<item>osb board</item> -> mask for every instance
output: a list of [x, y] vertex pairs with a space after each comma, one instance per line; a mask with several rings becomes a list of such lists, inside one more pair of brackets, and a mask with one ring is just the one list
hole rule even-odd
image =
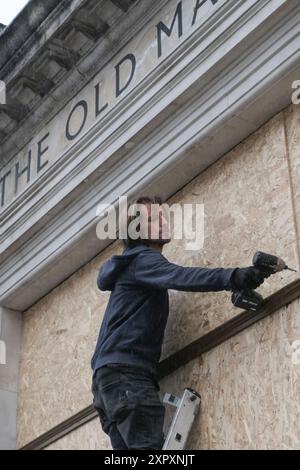
[[102, 431], [99, 419], [97, 418], [76, 429], [76, 430], [50, 445], [44, 450], [111, 450], [110, 440], [108, 436]]
[[199, 392], [202, 398], [201, 411], [196, 420], [188, 444], [188, 449], [300, 449], [300, 365], [299, 360], [300, 354], [296, 353], [297, 343], [293, 342], [300, 340], [300, 300], [298, 300], [273, 315], [256, 324], [184, 367], [162, 381], [161, 386], [162, 391], [171, 391], [179, 394], [185, 386], [190, 386]]
[[287, 155], [289, 159], [292, 185], [292, 191], [294, 207], [295, 223], [296, 221], [298, 258], [300, 258], [300, 105], [293, 105], [288, 108], [284, 114], [285, 118], [287, 147]]
[[[205, 239], [203, 251], [187, 252], [182, 249], [183, 242], [175, 240], [166, 247], [164, 253], [171, 260], [185, 265], [214, 267], [219, 266], [227, 267], [246, 266], [250, 265], [254, 253], [258, 250], [274, 253], [284, 258], [286, 262], [297, 269], [298, 263], [294, 218], [282, 112], [242, 143], [196, 178], [171, 199], [169, 203], [205, 203]], [[232, 317], [238, 311], [231, 305], [229, 293], [187, 293], [170, 291], [170, 300], [171, 320], [167, 328], [163, 353], [163, 358]], [[295, 279], [299, 275], [285, 271], [267, 279], [259, 291], [265, 296], [270, 294]]]
[[91, 403], [91, 374], [90, 361], [98, 332], [98, 328], [109, 296], [105, 293], [99, 294], [96, 284], [96, 280], [99, 267], [108, 257], [121, 252], [123, 246], [119, 243], [110, 247], [96, 258], [27, 311], [24, 315], [23, 321], [18, 410], [18, 448], [79, 411]]
[[[166, 391], [180, 396], [186, 386], [192, 387], [201, 394], [201, 409], [195, 421], [186, 447], [193, 450], [200, 449], [300, 449], [300, 362], [300, 354], [296, 353], [294, 342], [300, 339], [300, 299], [267, 318], [195, 360], [160, 382], [162, 396]], [[73, 450], [79, 449], [100, 450], [111, 449], [109, 439], [101, 430], [98, 418], [73, 432], [46, 448], [50, 450], [62, 449]], [[167, 418], [171, 418], [171, 408], [167, 407]]]

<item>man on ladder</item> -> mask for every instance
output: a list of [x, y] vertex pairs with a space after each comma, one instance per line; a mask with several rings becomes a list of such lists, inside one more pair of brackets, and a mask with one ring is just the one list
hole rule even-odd
[[[196, 292], [256, 288], [264, 281], [263, 273], [254, 267], [229, 269], [219, 268], [214, 269], [193, 267], [183, 267], [169, 262], [162, 254], [163, 245], [170, 242], [169, 234], [164, 233], [165, 222], [162, 211], [158, 214], [159, 236], [153, 237], [153, 219], [151, 222], [151, 205], [161, 203], [159, 198], [140, 197], [135, 203], [143, 206], [147, 214], [146, 223], [147, 237], [131, 238], [128, 230], [123, 255], [116, 255], [103, 264], [99, 272], [97, 283], [100, 291], [111, 291], [92, 360], [93, 378], [92, 390], [94, 398], [93, 403], [98, 412], [103, 431], [109, 435], [113, 449], [162, 449], [164, 441], [163, 428], [165, 409], [159, 398], [158, 367], [166, 324], [169, 312], [168, 289]], [[127, 218], [127, 228], [136, 219], [134, 215]]]

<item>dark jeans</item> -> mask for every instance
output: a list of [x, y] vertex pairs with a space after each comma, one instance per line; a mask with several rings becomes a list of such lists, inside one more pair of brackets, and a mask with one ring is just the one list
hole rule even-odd
[[94, 397], [93, 403], [98, 412], [102, 428], [105, 433], [109, 435], [113, 449], [117, 450], [138, 449], [162, 449], [163, 443], [163, 428], [165, 408], [160, 401], [158, 392], [160, 387], [154, 377], [136, 369], [121, 365], [110, 365], [98, 369], [94, 375], [92, 389]]

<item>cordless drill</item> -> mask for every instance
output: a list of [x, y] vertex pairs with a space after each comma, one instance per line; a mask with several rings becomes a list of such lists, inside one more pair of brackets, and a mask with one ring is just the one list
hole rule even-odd
[[[288, 267], [284, 261], [280, 258], [276, 256], [259, 251], [254, 254], [252, 262], [253, 266], [260, 270], [267, 277], [272, 274], [279, 272], [286, 269], [297, 272], [297, 271], [293, 269]], [[234, 306], [248, 310], [257, 311], [261, 307], [263, 300], [263, 296], [251, 289], [245, 289], [241, 291], [233, 291], [231, 299]]]

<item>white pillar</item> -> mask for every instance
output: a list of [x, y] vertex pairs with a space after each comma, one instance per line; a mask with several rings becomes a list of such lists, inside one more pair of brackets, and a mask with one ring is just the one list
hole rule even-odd
[[19, 372], [21, 329], [22, 313], [1, 307], [0, 308], [0, 450], [11, 450], [16, 449], [16, 429], [17, 407], [17, 399]]

